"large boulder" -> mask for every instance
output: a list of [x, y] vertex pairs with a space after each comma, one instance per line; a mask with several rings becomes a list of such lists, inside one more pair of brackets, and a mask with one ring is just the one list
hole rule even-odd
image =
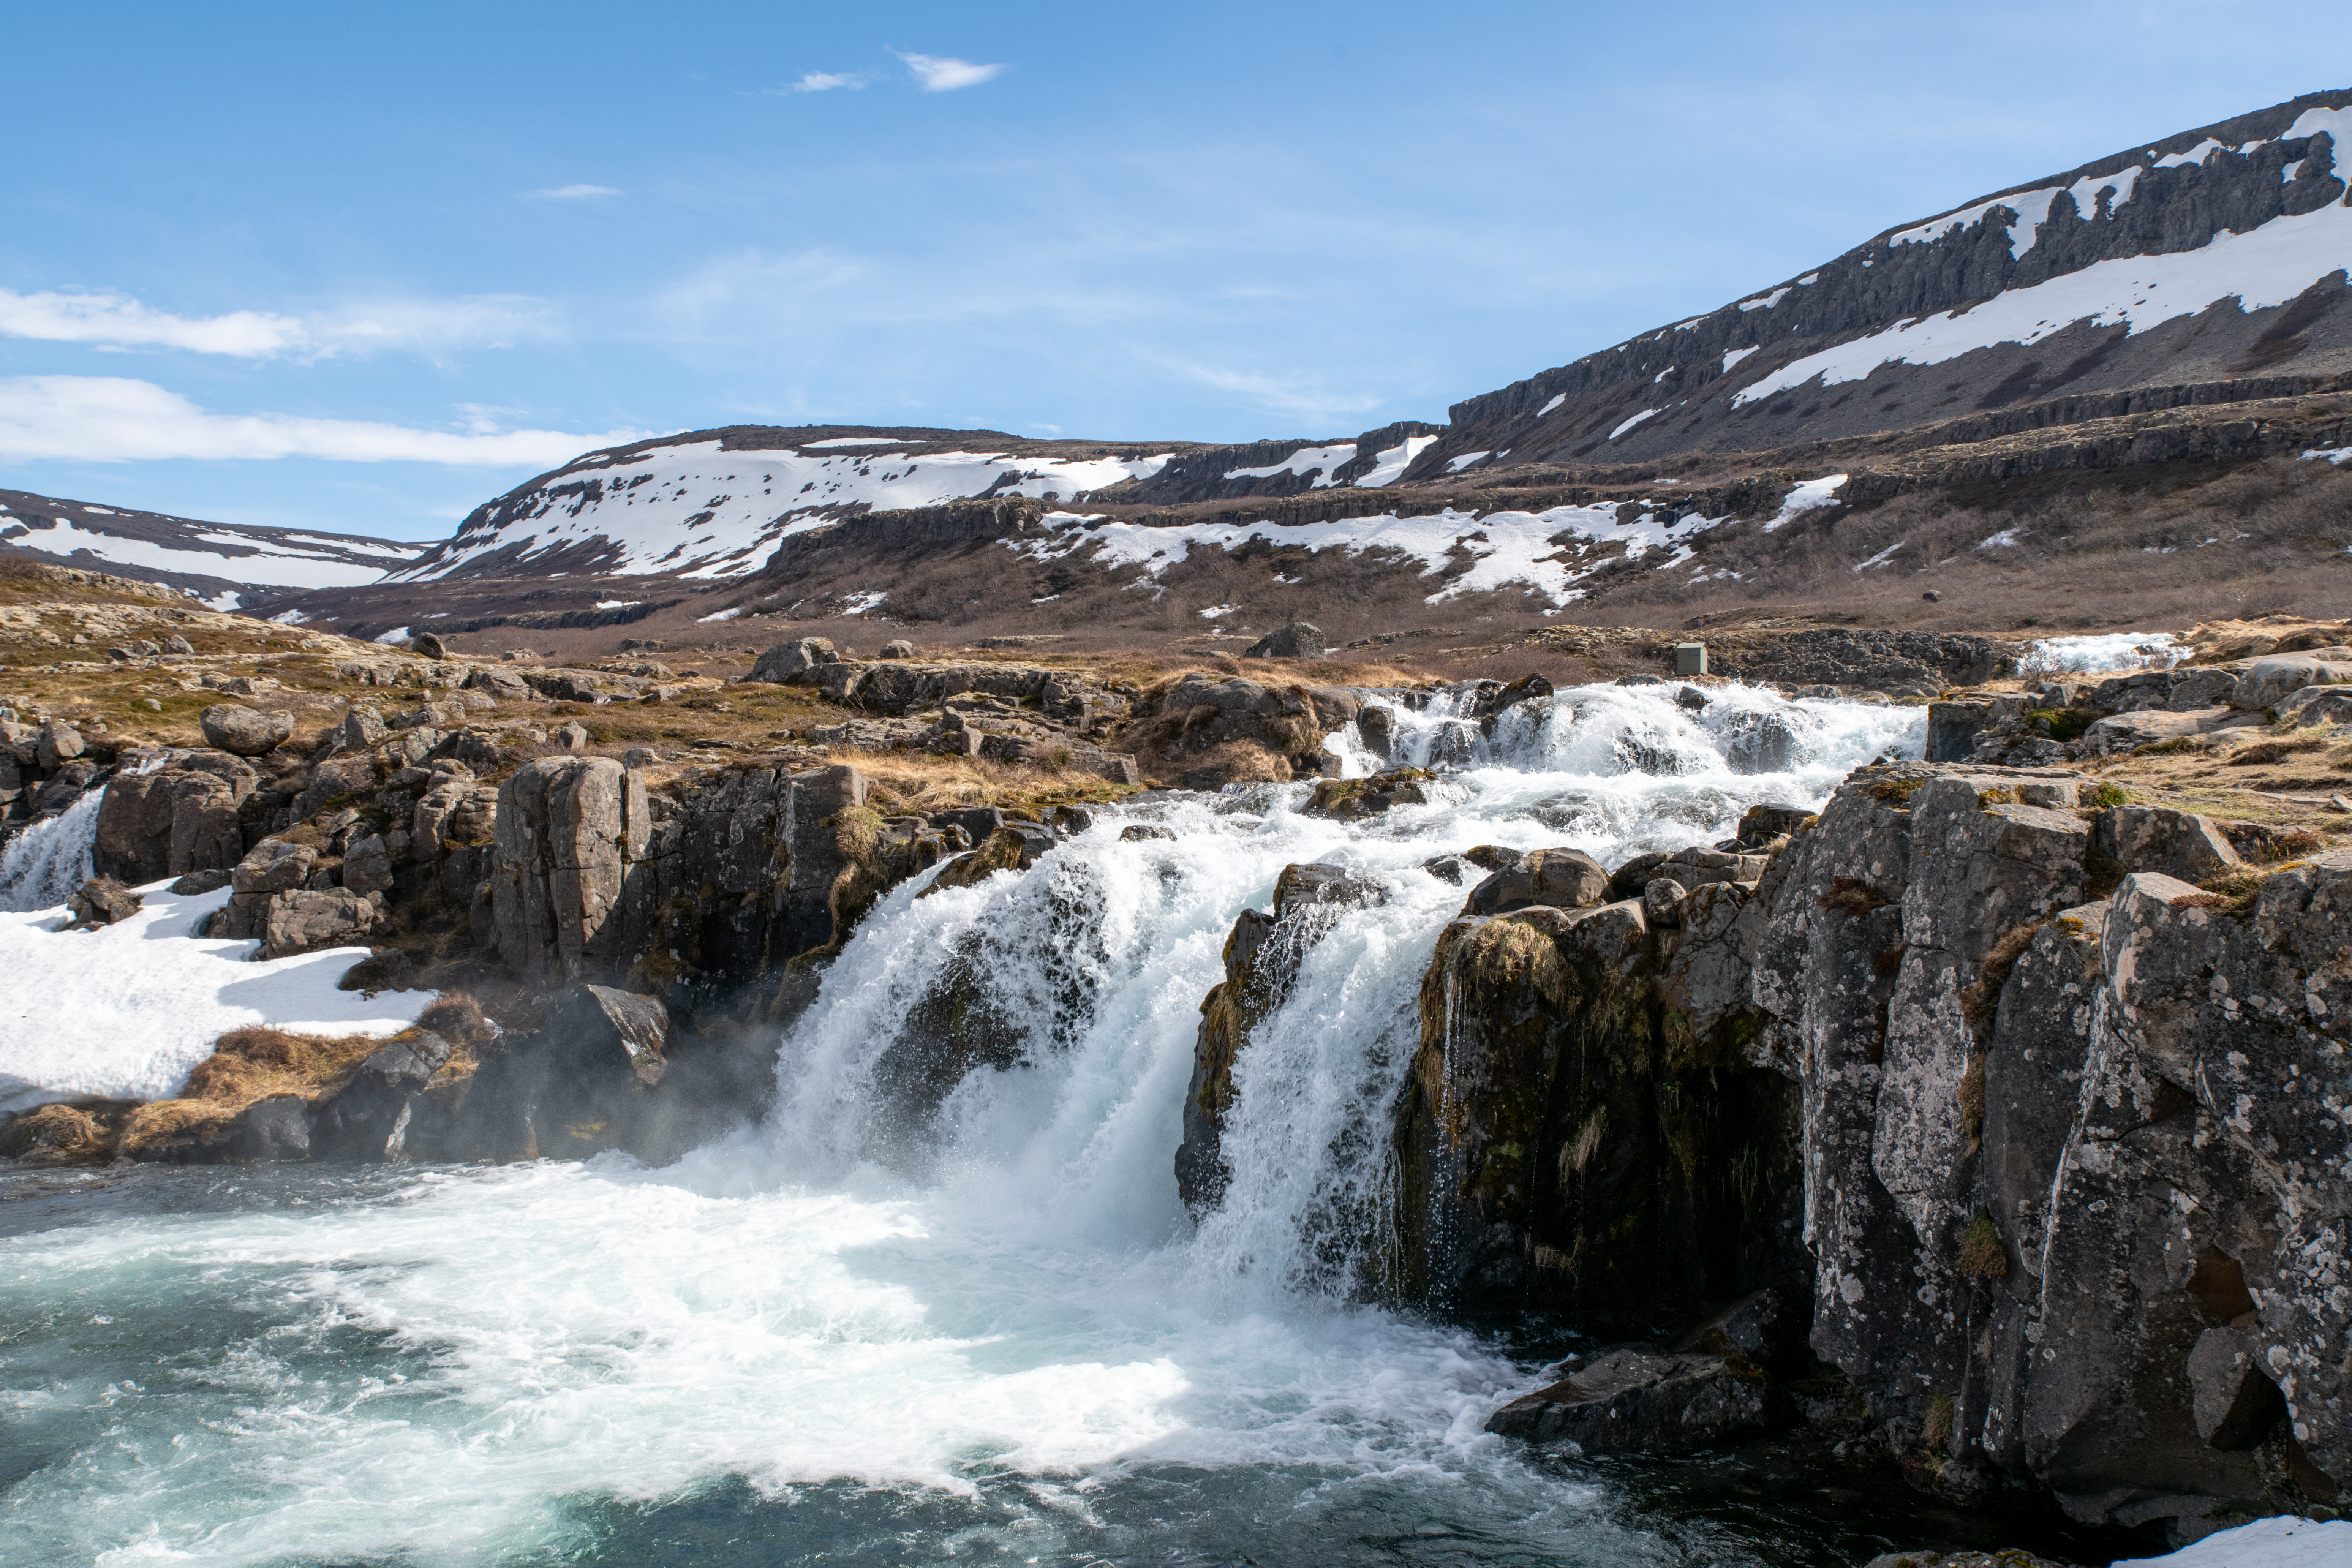
[[1194, 671], [1147, 692], [1135, 705], [1129, 725], [1117, 742], [1135, 754], [1148, 772], [1174, 778], [1187, 788], [1217, 788], [1230, 783], [1278, 782], [1334, 772], [1327, 749], [1328, 737], [1356, 718], [1363, 704], [1360, 694], [1341, 688], [1263, 685], [1255, 681]]
[[67, 899], [67, 906], [74, 920], [68, 929], [89, 930], [121, 921], [138, 912], [142, 906], [142, 897], [121, 882], [105, 877], [89, 879]]
[[2228, 705], [2238, 710], [2258, 712], [2273, 708], [2284, 700], [2308, 687], [2352, 684], [2352, 664], [2312, 655], [2294, 655], [2255, 660], [2239, 678], [2227, 698]]
[[1764, 1428], [1768, 1415], [1765, 1380], [1753, 1366], [1717, 1354], [1665, 1352], [1644, 1346], [1623, 1346], [1572, 1362], [1566, 1378], [1500, 1406], [1485, 1425], [1488, 1432], [1549, 1445], [1570, 1445], [1577, 1453], [1669, 1452], [1707, 1446]]
[[2095, 819], [2089, 854], [2112, 867], [2111, 879], [2131, 871], [2155, 872], [2193, 883], [2219, 876], [2243, 863], [2226, 834], [2210, 818], [2172, 809], [2140, 805], [2124, 805], [2105, 810]]
[[671, 1022], [658, 999], [604, 986], [583, 985], [563, 991], [541, 1030], [504, 1036], [484, 1047], [481, 1064], [471, 1077], [436, 1087], [412, 1101], [403, 1146], [416, 1158], [519, 1160], [589, 1155], [620, 1148], [647, 1158], [675, 1158], [708, 1123], [701, 1117], [710, 1108], [688, 1102], [664, 1089]]
[[402, 1153], [411, 1100], [423, 1090], [451, 1055], [451, 1044], [435, 1033], [421, 1032], [411, 1038], [391, 1042], [371, 1054], [335, 1094], [313, 1106], [310, 1121], [310, 1152], [314, 1158], [377, 1160]]
[[1243, 657], [1254, 658], [1297, 658], [1320, 659], [1327, 657], [1328, 650], [1321, 631], [1309, 623], [1296, 620], [1266, 635], [1247, 650]]
[[86, 748], [85, 738], [76, 727], [62, 719], [52, 719], [43, 726], [35, 742], [34, 759], [43, 771], [55, 772], [66, 763], [81, 757]]
[[818, 667], [843, 662], [830, 638], [808, 637], [773, 647], [760, 655], [748, 679], [758, 681], [792, 684], [812, 682]]
[[1611, 874], [1589, 855], [1565, 847], [1530, 850], [1478, 883], [1472, 890], [1464, 908], [1465, 915], [1496, 915], [1538, 904], [1570, 910], [1600, 903], [1611, 889]]
[[176, 766], [152, 773], [122, 773], [110, 781], [100, 808], [93, 853], [97, 870], [136, 884], [236, 864], [243, 853], [238, 807], [257, 782], [250, 767], [236, 759], [214, 752], [240, 772], [230, 773]]
[[517, 972], [536, 979], [577, 978], [616, 955], [605, 929], [621, 906], [627, 873], [645, 855], [653, 821], [642, 775], [606, 757], [541, 758], [518, 770], [499, 787], [495, 831], [495, 858], [490, 880], [499, 952]]
[[262, 959], [267, 962], [296, 953], [331, 948], [364, 945], [368, 936], [389, 923], [382, 895], [363, 895], [342, 887], [326, 889], [304, 889], [269, 894], [257, 912]]
[[283, 713], [260, 710], [240, 704], [227, 703], [206, 708], [200, 716], [200, 724], [208, 745], [238, 756], [257, 756], [271, 751], [287, 741], [292, 733], [292, 720]]

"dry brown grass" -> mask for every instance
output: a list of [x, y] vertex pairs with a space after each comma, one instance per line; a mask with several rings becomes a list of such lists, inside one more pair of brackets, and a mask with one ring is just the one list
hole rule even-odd
[[98, 1114], [89, 1108], [53, 1103], [22, 1115], [0, 1127], [0, 1158], [21, 1159], [41, 1163], [82, 1163], [98, 1162], [110, 1157], [115, 1145], [115, 1122], [120, 1118]]
[[386, 1041], [370, 1037], [331, 1038], [296, 1035], [260, 1026], [228, 1032], [215, 1045], [214, 1054], [195, 1066], [180, 1098], [237, 1109], [259, 1100], [283, 1094], [322, 1095], [339, 1085], [360, 1062]]
[[993, 805], [1032, 807], [1115, 800], [1133, 792], [1130, 788], [1075, 770], [1058, 772], [1024, 765], [1002, 764], [910, 752], [875, 752], [835, 747], [826, 753], [831, 761], [854, 766], [870, 781], [869, 803], [886, 816], [918, 815], [938, 811]]

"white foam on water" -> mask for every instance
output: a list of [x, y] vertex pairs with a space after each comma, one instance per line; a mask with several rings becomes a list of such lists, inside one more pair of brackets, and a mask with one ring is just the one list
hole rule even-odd
[[[1480, 1429], [1527, 1373], [1470, 1333], [1363, 1305], [1360, 1261], [1377, 1233], [1393, 1099], [1418, 1037], [1413, 999], [1434, 940], [1465, 897], [1423, 862], [1476, 844], [1579, 844], [1603, 858], [1719, 837], [1749, 803], [1818, 801], [1844, 772], [1879, 753], [1919, 754], [1924, 710], [1804, 701], [1721, 685], [1696, 709], [1661, 687], [1571, 689], [1461, 735], [1463, 698], [1394, 715], [1409, 749], [1465, 748], [1423, 804], [1350, 825], [1302, 815], [1303, 784], [1144, 799], [1051, 848], [1030, 871], [919, 897], [928, 878], [895, 889], [866, 919], [778, 1052], [778, 1103], [769, 1119], [656, 1172], [624, 1161], [420, 1172], [391, 1200], [146, 1217], [0, 1242], [0, 1311], [123, 1320], [233, 1310], [237, 1326], [197, 1354], [139, 1359], [135, 1385], [60, 1375], [0, 1395], [89, 1436], [14, 1488], [8, 1523], [27, 1561], [124, 1561], [183, 1552], [207, 1563], [560, 1561], [583, 1545], [578, 1499], [673, 1499], [731, 1476], [776, 1499], [832, 1480], [942, 1497], [1022, 1489], [1018, 1521], [973, 1526], [972, 1548], [1040, 1558], [1094, 1546], [1097, 1502], [1123, 1485], [1255, 1468], [1290, 1489], [1274, 1514], [1297, 1520], [1362, 1486], [1481, 1510], [1528, 1559], [1603, 1564], [1681, 1561], [1673, 1549], [1608, 1517], [1609, 1492]], [[1380, 903], [1328, 910], [1283, 1008], [1240, 1059], [1223, 1146], [1233, 1177], [1223, 1210], [1192, 1226], [1171, 1174], [1201, 1007], [1237, 911], [1266, 905], [1286, 864], [1342, 863], [1385, 889]], [[926, 1035], [908, 1025], [961, 972], [961, 1016], [999, 1051], [935, 1100], [921, 1091]], [[1129, 843], [1120, 828], [1140, 822], [1175, 835]], [[1332, 742], [1370, 764], [1352, 727]]]
[[2172, 633], [2158, 633], [2084, 635], [2036, 639], [2019, 658], [2020, 675], [2112, 672], [2170, 668], [2192, 657], [2192, 650], [2177, 644]]
[[32, 911], [59, 906], [93, 874], [93, 857], [98, 818], [104, 792], [102, 788], [87, 791], [57, 816], [25, 825], [0, 850], [0, 911]]

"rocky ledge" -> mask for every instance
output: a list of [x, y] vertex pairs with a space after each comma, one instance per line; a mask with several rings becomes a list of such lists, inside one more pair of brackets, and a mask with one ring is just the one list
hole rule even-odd
[[[1385, 1237], [1386, 1291], [1474, 1321], [1549, 1313], [1624, 1346], [1595, 1352], [1496, 1413], [1493, 1430], [1583, 1448], [1674, 1447], [1791, 1420], [1887, 1449], [1948, 1496], [1978, 1500], [2011, 1486], [2047, 1489], [2078, 1521], [2162, 1531], [2175, 1543], [2263, 1514], [2327, 1514], [2352, 1470], [2352, 1279], [2345, 1261], [2352, 1168], [2352, 853], [2257, 868], [2228, 857], [2229, 835], [2203, 817], [2120, 804], [2063, 770], [1911, 764], [1863, 769], [1816, 815], [1761, 808], [1733, 841], [1603, 868], [1570, 850], [1474, 852], [1461, 869], [1484, 874], [1438, 942], [1421, 994], [1422, 1046], [1394, 1111], [1395, 1196], [1365, 1223]], [[1251, 1030], [1275, 1011], [1328, 902], [1379, 897], [1335, 868], [1294, 867], [1272, 911], [1242, 916], [1204, 1014], [1178, 1177], [1197, 1208], [1218, 1199], [1217, 1124]], [[1648, 1337], [1699, 1302], [1722, 1309], [1669, 1345]]]

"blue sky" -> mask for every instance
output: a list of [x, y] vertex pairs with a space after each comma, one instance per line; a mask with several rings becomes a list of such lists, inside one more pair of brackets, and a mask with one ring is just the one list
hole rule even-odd
[[437, 538], [477, 503], [613, 436], [743, 423], [919, 424], [1118, 439], [1341, 436], [1445, 405], [1799, 272], [1885, 227], [2109, 152], [2352, 78], [2345, 51], [2276, 11], [2222, 4], [1735, 5], [31, 5], [5, 8], [12, 70], [0, 184], [0, 486], [229, 521]]

